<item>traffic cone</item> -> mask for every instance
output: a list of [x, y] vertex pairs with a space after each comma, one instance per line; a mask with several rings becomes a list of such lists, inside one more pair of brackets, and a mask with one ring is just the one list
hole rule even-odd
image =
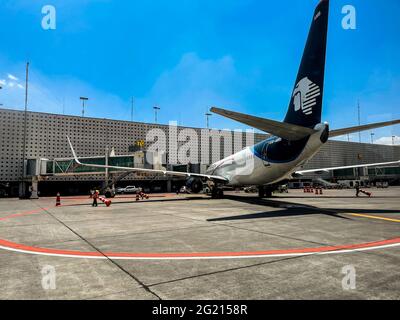
[[61, 206], [61, 198], [60, 193], [57, 193], [56, 198], [56, 207]]
[[108, 208], [111, 204], [111, 200], [101, 197], [99, 197], [100, 201], [102, 201]]

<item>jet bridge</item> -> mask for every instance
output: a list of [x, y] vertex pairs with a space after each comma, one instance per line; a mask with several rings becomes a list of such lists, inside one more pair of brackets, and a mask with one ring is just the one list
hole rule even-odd
[[[24, 169], [24, 178], [21, 184], [25, 184], [25, 190], [30, 191], [23, 197], [28, 197], [32, 199], [38, 198], [38, 182], [48, 180], [54, 177], [66, 177], [70, 176], [74, 177], [85, 176], [104, 176], [104, 188], [112, 186], [117, 182], [130, 174], [134, 174], [138, 177], [143, 178], [144, 173], [135, 173], [131, 171], [124, 171], [115, 169], [111, 170], [100, 168], [93, 168], [80, 165], [75, 162], [73, 158], [57, 158], [52, 160], [44, 158], [29, 158], [25, 160]], [[162, 166], [160, 164], [151, 164], [146, 161], [149, 158], [156, 159], [153, 154], [147, 154], [147, 152], [139, 151], [129, 155], [84, 157], [79, 159], [82, 163], [118, 166], [132, 168], [142, 168], [151, 169]]]
[[[51, 160], [42, 158], [37, 158], [35, 159], [28, 159], [26, 163], [26, 177], [41, 176], [41, 177], [60, 176], [69, 176], [92, 175], [101, 175], [124, 172], [125, 171], [117, 170], [108, 171], [107, 169], [86, 167], [76, 163], [73, 158], [59, 158]], [[153, 167], [145, 163], [144, 153], [140, 155], [136, 154], [135, 155], [117, 156], [107, 157], [103, 156], [97, 157], [91, 157], [79, 158], [82, 163], [106, 165], [107, 164], [114, 166], [133, 167], [140, 168]]]

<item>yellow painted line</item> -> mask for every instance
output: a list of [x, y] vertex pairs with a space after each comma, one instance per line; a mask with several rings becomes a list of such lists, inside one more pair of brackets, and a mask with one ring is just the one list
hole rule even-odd
[[400, 223], [400, 220], [396, 219], [386, 218], [388, 217], [376, 216], [372, 215], [358, 214], [351, 214], [352, 216], [368, 218], [382, 220], [394, 222]]

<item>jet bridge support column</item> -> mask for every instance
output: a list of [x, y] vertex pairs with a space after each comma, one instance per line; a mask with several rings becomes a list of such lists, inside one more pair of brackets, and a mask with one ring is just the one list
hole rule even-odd
[[33, 176], [32, 179], [32, 184], [29, 188], [30, 194], [30, 199], [39, 199], [38, 191], [38, 187], [39, 177], [37, 176]]
[[172, 182], [171, 178], [168, 178], [167, 183], [167, 192], [170, 193], [172, 192]]

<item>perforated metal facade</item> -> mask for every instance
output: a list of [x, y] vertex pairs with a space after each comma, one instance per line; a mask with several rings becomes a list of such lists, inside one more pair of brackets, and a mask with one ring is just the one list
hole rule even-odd
[[[67, 134], [73, 143], [75, 150], [80, 157], [87, 157], [103, 155], [107, 145], [115, 150], [115, 154], [120, 155], [131, 154], [130, 147], [140, 140], [146, 140], [146, 135], [150, 129], [161, 129], [166, 135], [166, 150], [168, 150], [169, 140], [169, 128], [165, 125], [161, 125], [103, 119], [89, 118], [33, 112], [27, 112], [26, 158], [44, 158], [51, 159], [72, 157], [71, 151], [66, 139]], [[19, 181], [22, 173], [24, 122], [24, 111], [0, 109], [0, 181], [7, 182]], [[178, 127], [178, 134], [184, 129], [190, 129], [195, 131], [199, 137], [198, 141], [189, 141], [189, 147], [197, 148], [199, 160], [203, 151], [208, 152], [210, 161], [219, 149], [219, 156], [217, 160], [223, 158], [226, 145], [230, 144], [230, 151], [239, 150], [246, 145], [246, 133], [243, 134], [241, 139], [221, 139], [219, 144], [206, 143], [205, 138], [201, 136], [201, 129], [195, 128], [186, 128]], [[261, 141], [264, 136], [260, 134], [255, 134], [255, 141]], [[78, 180], [92, 179], [92, 177], [79, 177]], [[178, 147], [183, 144], [187, 142], [179, 142]], [[152, 143], [147, 143], [144, 148], [145, 149]], [[72, 179], [66, 177], [62, 179]]]
[[[72, 156], [69, 146], [66, 140], [66, 134], [70, 137], [79, 156], [86, 157], [95, 156], [104, 154], [106, 145], [113, 147], [117, 155], [124, 155], [129, 154], [129, 147], [139, 140], [146, 140], [146, 135], [149, 130], [158, 128], [166, 132], [168, 146], [168, 126], [160, 125], [113, 120], [88, 118], [32, 112], [27, 112], [27, 121], [26, 158], [67, 158]], [[315, 157], [307, 164], [306, 168], [316, 168], [391, 161], [400, 160], [400, 147], [353, 143], [337, 141], [329, 141]], [[14, 182], [20, 179], [22, 170], [24, 123], [24, 112], [6, 109], [0, 109], [0, 182]], [[243, 134], [242, 140], [232, 137], [231, 141], [222, 139], [219, 146], [211, 143], [207, 146], [204, 136], [192, 146], [198, 148], [199, 158], [202, 152], [209, 152], [210, 162], [219, 149], [219, 158], [223, 157], [226, 143], [231, 143], [231, 151], [236, 151], [246, 144], [246, 135]], [[255, 134], [255, 142], [261, 141], [265, 136], [261, 134]], [[200, 138], [201, 129], [195, 129]], [[79, 179], [89, 179], [89, 177], [80, 177]], [[183, 129], [178, 127], [178, 132]]]

